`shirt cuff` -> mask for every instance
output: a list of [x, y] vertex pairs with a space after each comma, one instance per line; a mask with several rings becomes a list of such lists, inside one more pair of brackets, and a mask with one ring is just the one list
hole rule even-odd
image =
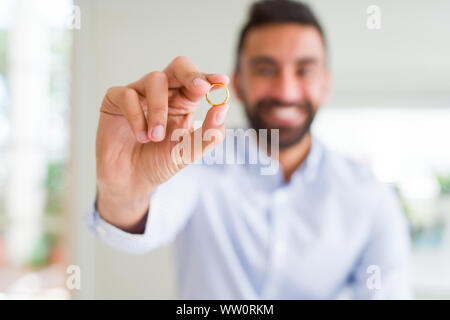
[[134, 254], [141, 254], [150, 250], [149, 245], [150, 241], [148, 234], [148, 224], [149, 219], [147, 218], [145, 230], [143, 234], [134, 234], [126, 232], [107, 222], [101, 217], [96, 208], [96, 203], [94, 201], [92, 211], [84, 216], [84, 222], [93, 234], [110, 246], [116, 249]]

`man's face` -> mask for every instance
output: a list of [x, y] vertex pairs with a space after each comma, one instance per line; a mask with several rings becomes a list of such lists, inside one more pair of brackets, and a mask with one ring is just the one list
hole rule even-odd
[[251, 126], [256, 129], [279, 129], [280, 148], [286, 148], [299, 142], [308, 131], [318, 108], [326, 97], [329, 81], [329, 76], [326, 64], [326, 53], [320, 34], [314, 27], [301, 25], [293, 23], [283, 23], [281, 24], [271, 24], [251, 29], [246, 36], [240, 57], [240, 68], [233, 78], [233, 86], [239, 98], [244, 104]]

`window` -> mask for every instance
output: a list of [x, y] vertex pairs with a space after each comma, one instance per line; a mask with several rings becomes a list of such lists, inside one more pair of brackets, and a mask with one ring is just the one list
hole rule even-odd
[[0, 2], [0, 196], [0, 295], [16, 298], [46, 297], [67, 299], [69, 295], [65, 288], [66, 245], [65, 240], [64, 198], [65, 170], [68, 158], [69, 132], [68, 124], [69, 106], [70, 60], [72, 33], [66, 25], [71, 12], [71, 1], [37, 1], [21, 2], [8, 0]]

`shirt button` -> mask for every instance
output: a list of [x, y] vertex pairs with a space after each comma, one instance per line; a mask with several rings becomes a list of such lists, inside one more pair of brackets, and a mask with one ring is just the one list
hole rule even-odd
[[98, 226], [96, 228], [97, 232], [100, 236], [104, 236], [106, 235], [106, 231], [102, 226]]

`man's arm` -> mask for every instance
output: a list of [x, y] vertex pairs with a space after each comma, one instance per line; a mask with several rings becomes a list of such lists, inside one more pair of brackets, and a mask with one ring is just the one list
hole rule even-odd
[[370, 234], [361, 256], [351, 276], [350, 283], [354, 294], [354, 298], [359, 299], [411, 299], [413, 296], [410, 280], [410, 238], [407, 220], [399, 202], [395, 194], [389, 188], [382, 188], [381, 194], [379, 198], [379, 202], [375, 209]]
[[[94, 235], [113, 248], [133, 254], [143, 254], [171, 242], [184, 227], [193, 213], [200, 196], [200, 187], [198, 183], [201, 172], [193, 167], [188, 167], [157, 188], [148, 200], [150, 203], [149, 210], [143, 216], [141, 221], [136, 225], [135, 230], [124, 230], [104, 219], [94, 204], [93, 210], [84, 217], [85, 223]], [[177, 195], [177, 200], [173, 201], [173, 195]]]
[[[125, 86], [110, 87], [102, 102], [96, 140], [96, 162], [98, 195], [96, 208], [87, 223], [106, 236], [102, 237], [117, 244], [108, 234], [114, 234], [116, 239], [126, 235], [126, 239], [145, 242], [151, 237], [153, 244], [163, 242], [161, 239], [171, 238], [178, 223], [173, 226], [164, 225], [170, 217], [185, 211], [186, 205], [182, 198], [191, 191], [174, 189], [167, 192], [158, 192], [166, 184], [173, 179], [175, 175], [192, 163], [198, 160], [209, 150], [221, 143], [224, 137], [225, 129], [224, 124], [228, 105], [217, 106], [209, 110], [201, 127], [194, 130], [192, 118], [198, 103], [211, 88], [212, 83], [229, 83], [228, 77], [220, 74], [207, 74], [200, 72], [190, 59], [181, 56], [176, 58], [162, 71], [152, 71], [140, 79]], [[150, 233], [147, 227], [150, 222], [153, 228]], [[162, 217], [164, 212], [168, 212], [169, 217]], [[160, 201], [157, 194], [163, 194]], [[164, 226], [159, 228], [156, 221]], [[158, 236], [154, 234], [165, 233]]]

